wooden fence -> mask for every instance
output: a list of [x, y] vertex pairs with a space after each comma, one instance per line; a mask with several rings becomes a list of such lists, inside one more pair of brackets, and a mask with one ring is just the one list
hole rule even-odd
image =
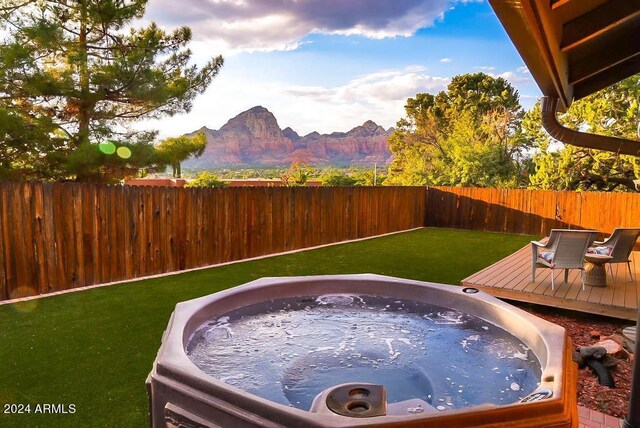
[[640, 227], [640, 193], [579, 192], [506, 189], [433, 187], [428, 189], [426, 225], [434, 227], [444, 227], [535, 235], [540, 237], [548, 235], [551, 228], [595, 229], [605, 234], [609, 233], [616, 227]]
[[156, 187], [103, 186], [71, 183], [0, 183], [0, 300], [50, 292], [208, 265], [347, 240], [366, 237], [423, 226], [425, 222], [426, 189], [417, 187], [391, 188], [251, 188], [195, 189]]
[[0, 183], [0, 300], [32, 295], [186, 269], [426, 226], [527, 234], [545, 237], [551, 228], [592, 228], [608, 234], [617, 226], [640, 226], [640, 194], [541, 191], [529, 190], [432, 187], [318, 188], [259, 188], [194, 189], [159, 187], [104, 186], [70, 183]]

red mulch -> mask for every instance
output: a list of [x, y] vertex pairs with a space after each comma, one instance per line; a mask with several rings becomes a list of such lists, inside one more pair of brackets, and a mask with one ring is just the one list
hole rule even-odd
[[[619, 418], [624, 418], [627, 412], [632, 375], [632, 363], [625, 360], [618, 360], [618, 364], [615, 368], [610, 369], [615, 381], [616, 389], [599, 385], [597, 376], [587, 367], [579, 370], [578, 387], [578, 404], [584, 407], [598, 411]], [[574, 347], [594, 345], [598, 340], [591, 337], [591, 331], [597, 331], [603, 336], [608, 336], [615, 333], [622, 334], [622, 328], [635, 324], [631, 322], [605, 317], [525, 304], [517, 304], [523, 309], [546, 320], [557, 324], [565, 328], [572, 340]]]

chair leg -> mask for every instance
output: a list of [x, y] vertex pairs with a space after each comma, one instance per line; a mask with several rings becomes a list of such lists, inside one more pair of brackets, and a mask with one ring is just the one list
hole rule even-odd
[[612, 267], [612, 263], [607, 263], [609, 268], [609, 272], [611, 276], [614, 283], [615, 285], [615, 277], [613, 273]]
[[531, 277], [531, 281], [532, 283], [535, 282], [536, 270], [536, 266], [534, 265], [536, 264], [532, 265]]
[[630, 265], [630, 261], [627, 261], [627, 263], [630, 279], [632, 283], [634, 280], [632, 273], [631, 267]]
[[555, 288], [554, 279], [554, 271], [555, 270], [551, 269], [551, 276], [552, 292]]
[[564, 272], [564, 282], [567, 283], [568, 283], [568, 279], [569, 269], [565, 269]]
[[585, 273], [584, 269], [582, 269], [580, 270], [580, 274], [582, 285], [582, 290], [584, 291], [586, 290], [585, 283]]

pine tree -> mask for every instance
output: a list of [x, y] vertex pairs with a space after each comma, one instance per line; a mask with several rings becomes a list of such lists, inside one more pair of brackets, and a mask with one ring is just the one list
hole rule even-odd
[[[37, 170], [31, 170], [31, 175], [88, 181], [104, 181], [144, 164], [148, 167], [161, 163], [160, 157], [154, 156], [149, 146], [156, 133], [152, 131], [136, 131], [130, 126], [136, 121], [167, 116], [190, 111], [194, 97], [206, 89], [223, 64], [222, 56], [214, 58], [200, 68], [190, 64], [191, 51], [186, 48], [191, 39], [191, 30], [184, 26], [169, 34], [153, 23], [145, 28], [126, 28], [131, 22], [143, 16], [147, 0], [0, 0], [0, 20], [6, 39], [0, 47], [0, 114], [13, 118], [14, 125], [10, 132], [0, 133], [0, 144], [11, 145], [20, 140], [24, 144], [26, 131], [37, 134], [37, 139], [30, 138], [29, 152], [32, 159], [41, 161]], [[25, 167], [26, 159], [9, 158], [0, 159], [0, 173]], [[100, 143], [108, 143], [127, 148], [123, 157], [101, 151]], [[10, 152], [0, 150], [2, 156], [13, 156]]]

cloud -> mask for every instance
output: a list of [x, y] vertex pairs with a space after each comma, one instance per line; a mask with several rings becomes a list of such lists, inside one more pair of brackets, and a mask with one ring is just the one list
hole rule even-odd
[[508, 71], [500, 73], [496, 73], [494, 72], [496, 68], [493, 66], [474, 66], [473, 69], [475, 70], [479, 70], [495, 78], [499, 77], [504, 79], [508, 81], [513, 84], [518, 83], [522, 83], [531, 82], [531, 77], [521, 75], [524, 74], [521, 67], [517, 69], [517, 73], [513, 71]]
[[408, 67], [403, 70], [383, 71], [370, 74], [354, 79], [344, 85], [330, 88], [310, 86], [299, 86], [287, 88], [287, 92], [292, 95], [299, 96], [313, 97], [320, 101], [338, 105], [342, 104], [363, 103], [373, 104], [398, 101], [405, 102], [407, 98], [412, 97], [421, 92], [429, 92], [434, 93], [445, 89], [450, 80], [448, 77], [436, 77], [425, 74], [415, 67]]
[[508, 81], [513, 84], [519, 83], [523, 83], [531, 81], [531, 77], [523, 76], [519, 75], [512, 71], [508, 71], [496, 75], [494, 74], [489, 74], [495, 77], [500, 77]]
[[524, 66], [522, 66], [517, 69], [517, 72], [524, 74], [530, 74], [528, 67]]
[[502, 73], [493, 73], [487, 70], [487, 74], [492, 77], [501, 77], [505, 80], [512, 84], [520, 84], [527, 83], [531, 82], [531, 77], [527, 76], [524, 76], [513, 71], [506, 71]]
[[230, 50], [284, 50], [297, 48], [304, 37], [313, 33], [349, 35], [359, 35], [370, 38], [409, 36], [419, 29], [432, 25], [434, 21], [442, 17], [451, 4], [465, 3], [469, 0], [266, 0], [151, 0], [144, 19], [157, 21], [161, 26], [171, 28], [186, 25], [192, 28], [195, 40], [208, 41], [223, 41]]
[[328, 133], [336, 131], [347, 131], [369, 119], [386, 128], [393, 126], [405, 114], [404, 107], [407, 98], [422, 92], [436, 93], [446, 88], [451, 78], [426, 75], [423, 67], [412, 66], [399, 70], [384, 70], [357, 77], [337, 86], [321, 86], [289, 85], [283, 82], [248, 81], [238, 79], [231, 75], [221, 75], [213, 86], [196, 100], [192, 111], [188, 114], [177, 115], [157, 121], [147, 121], [139, 126], [143, 128], [159, 129], [161, 138], [179, 135], [196, 130], [202, 126], [217, 130], [230, 118], [256, 105], [261, 105], [273, 112], [282, 128], [290, 126], [300, 134], [306, 134], [313, 131]]
[[427, 67], [420, 65], [410, 65], [405, 68], [405, 71], [412, 72], [422, 72], [427, 70]]
[[453, 60], [450, 58], [441, 58], [440, 61], [442, 63], [451, 63]]

